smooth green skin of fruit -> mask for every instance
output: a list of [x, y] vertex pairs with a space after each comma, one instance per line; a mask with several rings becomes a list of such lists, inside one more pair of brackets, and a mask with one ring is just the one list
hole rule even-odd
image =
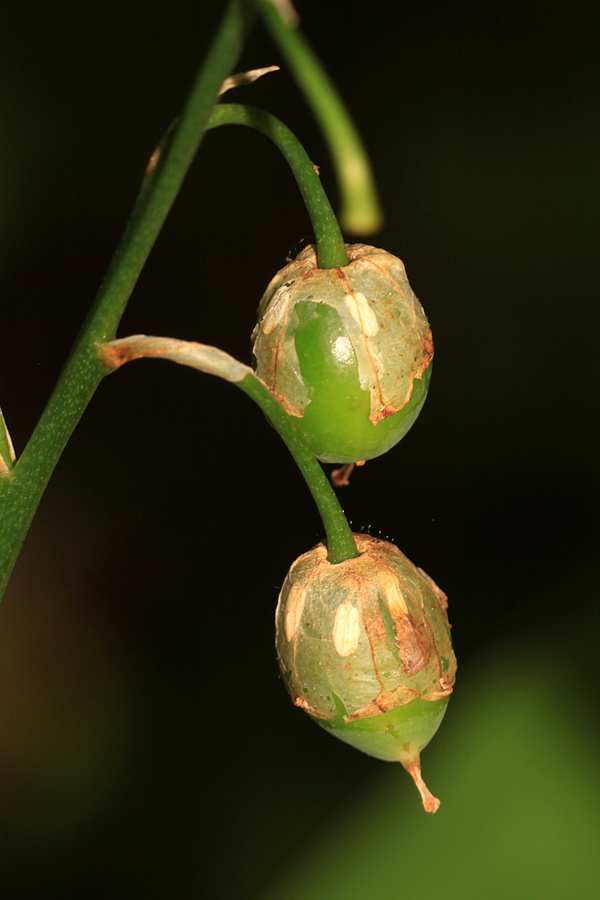
[[332, 722], [311, 716], [316, 723], [338, 738], [367, 754], [382, 760], [400, 762], [404, 759], [411, 759], [425, 747], [438, 730], [447, 708], [449, 696], [435, 701], [429, 701], [417, 699], [382, 714], [354, 720], [348, 723], [344, 722], [345, 709], [342, 703], [336, 701], [336, 714]]
[[415, 422], [425, 401], [431, 376], [431, 364], [424, 373], [422, 379], [414, 378], [412, 394], [407, 404], [400, 410], [375, 425], [369, 420], [370, 404], [370, 392], [360, 387], [356, 357], [337, 312], [326, 304], [299, 303], [296, 308], [299, 324], [295, 333], [295, 344], [302, 376], [307, 388], [310, 400], [298, 424], [316, 456], [323, 462], [340, 463], [351, 463], [375, 458], [385, 453], [405, 435]]

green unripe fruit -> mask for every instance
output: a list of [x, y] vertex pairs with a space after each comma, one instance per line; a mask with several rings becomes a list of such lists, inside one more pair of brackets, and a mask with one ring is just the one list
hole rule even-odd
[[402, 261], [378, 248], [360, 244], [346, 246], [350, 262], [344, 268], [318, 269], [314, 246], [309, 246], [272, 279], [258, 309], [258, 323], [253, 334], [253, 351], [258, 375], [292, 415], [300, 417], [301, 429], [316, 456], [324, 462], [351, 463], [372, 459], [386, 452], [405, 435], [416, 419], [425, 400], [430, 379], [433, 350], [431, 330], [422, 307], [410, 287]]
[[401, 762], [416, 782], [426, 811], [435, 812], [440, 802], [431, 795], [421, 777], [420, 753], [439, 728], [456, 676], [456, 660], [451, 643], [446, 597], [424, 572], [412, 564], [393, 544], [365, 535], [354, 535], [361, 556], [334, 565], [328, 562], [326, 547], [322, 544], [298, 558], [291, 568], [282, 587], [276, 612], [276, 644], [281, 670], [291, 698], [319, 724], [340, 739], [377, 758]]

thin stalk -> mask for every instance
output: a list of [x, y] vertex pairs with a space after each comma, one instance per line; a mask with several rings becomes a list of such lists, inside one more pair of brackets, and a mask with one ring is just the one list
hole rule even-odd
[[329, 563], [336, 564], [359, 555], [354, 537], [337, 497], [315, 456], [306, 443], [297, 426], [295, 419], [287, 414], [281, 405], [267, 387], [255, 376], [248, 375], [243, 381], [238, 382], [237, 386], [251, 397], [260, 407], [285, 443], [297, 464], [313, 497], [321, 517], [326, 534]]
[[40, 499], [65, 446], [106, 371], [98, 356], [96, 344], [113, 337], [137, 280], [179, 190], [200, 143], [223, 81], [232, 71], [242, 50], [253, 7], [244, 0], [231, 0], [196, 80], [182, 114], [159, 155], [157, 163], [147, 175], [130, 219], [103, 283], [50, 399], [22, 455], [10, 473], [0, 478], [0, 593], [1, 597]]
[[376, 232], [381, 227], [383, 219], [372, 172], [363, 142], [335, 86], [312, 49], [292, 22], [285, 19], [271, 1], [263, 0], [258, 4], [265, 26], [287, 62], [297, 83], [303, 92], [326, 138], [339, 180], [342, 205], [340, 219], [345, 229], [357, 233], [370, 234]]
[[282, 153], [291, 168], [303, 198], [312, 224], [316, 242], [319, 268], [327, 269], [346, 266], [349, 262], [342, 235], [339, 225], [314, 166], [300, 142], [285, 124], [274, 116], [262, 110], [250, 106], [235, 104], [221, 104], [214, 108], [206, 130], [223, 125], [234, 124], [250, 126], [270, 138]]
[[298, 419], [287, 414], [281, 404], [268, 388], [256, 375], [252, 369], [218, 348], [202, 344], [171, 338], [143, 335], [132, 335], [98, 346], [98, 352], [108, 371], [114, 371], [126, 363], [139, 358], [165, 359], [219, 377], [236, 385], [255, 401], [284, 441], [300, 469], [318, 508], [326, 533], [329, 560], [333, 565], [359, 555], [353, 535], [337, 498], [321, 467], [298, 427]]

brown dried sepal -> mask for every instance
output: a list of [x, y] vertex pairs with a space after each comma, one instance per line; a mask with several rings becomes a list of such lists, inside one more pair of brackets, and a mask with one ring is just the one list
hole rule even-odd
[[422, 777], [419, 754], [418, 753], [408, 757], [401, 758], [400, 762], [408, 773], [410, 774], [421, 796], [423, 806], [426, 812], [431, 813], [435, 813], [440, 805], [440, 801], [429, 790]]

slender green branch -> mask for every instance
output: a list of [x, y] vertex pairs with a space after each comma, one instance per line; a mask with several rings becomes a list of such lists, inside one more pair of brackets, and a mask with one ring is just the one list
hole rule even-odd
[[363, 143], [346, 107], [329, 76], [313, 51], [294, 24], [285, 20], [272, 2], [262, 0], [258, 4], [266, 27], [291, 69], [295, 79], [305, 96], [326, 138], [339, 178], [342, 203], [340, 219], [345, 229], [357, 233], [369, 234], [377, 231], [381, 226], [383, 218], [371, 169]]
[[181, 116], [159, 152], [154, 155], [132, 215], [88, 319], [94, 321], [95, 340], [106, 340], [113, 336], [137, 280], [179, 191], [183, 181], [199, 147], [222, 84], [235, 65], [243, 47], [249, 22], [248, 4], [240, 0], [233, 0], [228, 5], [219, 29], [191, 91]]
[[353, 535], [337, 498], [319, 463], [300, 432], [297, 419], [288, 415], [274, 395], [249, 367], [217, 348], [201, 344], [169, 338], [140, 335], [131, 336], [99, 345], [100, 356], [111, 370], [115, 370], [125, 363], [142, 357], [167, 359], [216, 376], [235, 384], [256, 402], [286, 444], [298, 466], [312, 494], [322, 519], [327, 539], [329, 561], [334, 564], [359, 555]]
[[221, 125], [236, 124], [253, 127], [272, 140], [285, 157], [293, 173], [308, 211], [315, 235], [319, 268], [333, 268], [347, 265], [349, 262], [340, 228], [314, 166], [301, 144], [285, 124], [274, 116], [262, 110], [249, 106], [234, 104], [220, 104], [214, 109], [206, 129], [211, 129]]
[[288, 415], [266, 385], [255, 376], [248, 375], [244, 380], [238, 383], [238, 387], [250, 396], [260, 407], [286, 444], [305, 480], [319, 511], [326, 532], [329, 562], [335, 564], [360, 556], [349, 525], [337, 498], [319, 463], [302, 436], [294, 418]]
[[42, 494], [68, 440], [106, 371], [97, 353], [96, 344], [113, 337], [139, 275], [173, 203], [199, 145], [223, 81], [232, 71], [241, 52], [253, 10], [252, 5], [242, 0], [230, 0], [221, 23], [180, 118], [161, 151], [153, 157], [151, 170], [147, 174], [131, 217], [98, 295], [84, 324], [63, 372], [26, 448], [11, 473], [0, 478], [0, 593], [1, 597]]

